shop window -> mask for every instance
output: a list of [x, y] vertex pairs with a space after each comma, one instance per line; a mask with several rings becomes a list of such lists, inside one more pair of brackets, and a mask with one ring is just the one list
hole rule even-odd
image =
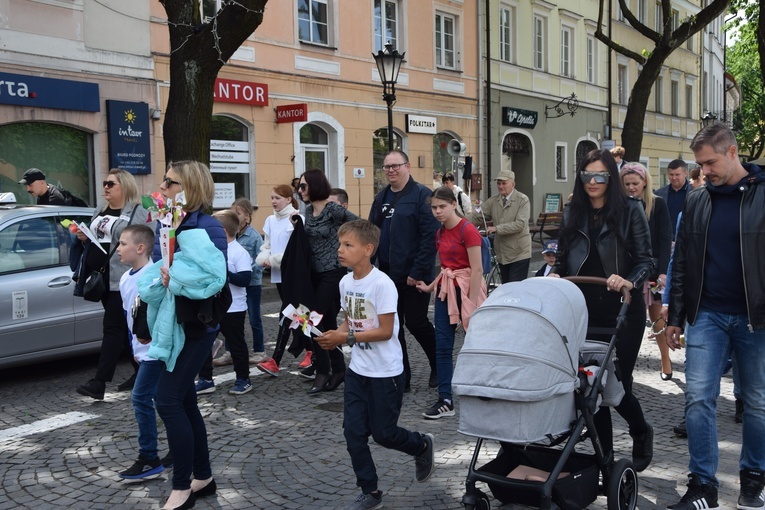
[[36, 198], [27, 194], [24, 187], [18, 183], [25, 171], [32, 167], [39, 168], [46, 176], [47, 183], [66, 189], [89, 204], [94, 204], [90, 190], [94, 173], [92, 136], [84, 131], [58, 124], [31, 122], [0, 125], [0, 191], [15, 193], [18, 203], [36, 203]]
[[[382, 169], [383, 162], [385, 155], [389, 152], [388, 147], [388, 132], [387, 128], [382, 128], [374, 131], [372, 140], [373, 146], [374, 184], [374, 194], [377, 195], [388, 183], [385, 173]], [[395, 150], [403, 150], [403, 137], [394, 131], [393, 136], [393, 145]]]
[[215, 115], [212, 120], [210, 147], [210, 168], [216, 188], [216, 197], [213, 205], [214, 209], [228, 208], [237, 197], [245, 197], [250, 198], [250, 167], [252, 156], [250, 152], [249, 127], [231, 116]]

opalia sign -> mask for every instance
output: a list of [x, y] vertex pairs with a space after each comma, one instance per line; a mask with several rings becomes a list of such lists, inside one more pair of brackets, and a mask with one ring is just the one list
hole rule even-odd
[[95, 112], [100, 111], [99, 84], [58, 79], [13, 74], [0, 72], [0, 104], [7, 104], [23, 106]]
[[219, 78], [215, 80], [214, 91], [214, 101], [251, 105], [252, 106], [268, 106], [268, 85], [264, 84]]
[[107, 113], [109, 164], [110, 168], [119, 168], [134, 174], [151, 174], [150, 155], [149, 109], [147, 103], [106, 100]]
[[538, 115], [537, 111], [532, 111], [507, 107], [502, 107], [502, 124], [506, 126], [524, 127], [533, 129], [537, 123]]

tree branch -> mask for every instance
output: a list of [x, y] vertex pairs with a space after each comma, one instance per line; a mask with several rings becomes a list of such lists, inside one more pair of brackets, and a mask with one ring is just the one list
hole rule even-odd
[[646, 63], [646, 58], [638, 53], [628, 49], [621, 45], [613, 41], [603, 33], [599, 25], [594, 35], [600, 41], [612, 50], [634, 60], [642, 65]]
[[661, 35], [657, 32], [649, 28], [636, 18], [633, 13], [629, 9], [625, 0], [618, 0], [622, 13], [631, 26], [637, 30], [642, 35], [658, 44], [661, 40]]

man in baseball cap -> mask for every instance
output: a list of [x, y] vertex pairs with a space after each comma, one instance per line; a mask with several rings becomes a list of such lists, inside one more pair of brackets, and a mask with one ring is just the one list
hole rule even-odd
[[24, 173], [22, 178], [18, 183], [26, 186], [26, 191], [33, 196], [37, 196], [37, 205], [66, 205], [66, 200], [60, 190], [54, 186], [47, 184], [45, 175], [39, 168], [30, 168]]

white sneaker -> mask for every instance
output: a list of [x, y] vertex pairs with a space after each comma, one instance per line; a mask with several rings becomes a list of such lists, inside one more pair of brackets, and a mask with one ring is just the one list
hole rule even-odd
[[249, 360], [249, 364], [252, 365], [256, 365], [268, 359], [268, 356], [266, 356], [265, 352], [255, 352], [250, 355]]
[[233, 364], [233, 359], [230, 352], [225, 352], [225, 353], [212, 361], [213, 366], [222, 366], [229, 365]]

